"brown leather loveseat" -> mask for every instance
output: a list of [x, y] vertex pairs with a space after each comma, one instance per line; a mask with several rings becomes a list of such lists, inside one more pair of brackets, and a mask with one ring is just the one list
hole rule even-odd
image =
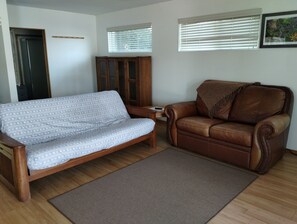
[[286, 145], [292, 109], [293, 95], [289, 88], [281, 86], [275, 86], [261, 85], [258, 83], [245, 83], [214, 80], [205, 80], [197, 89], [197, 101], [183, 102], [166, 106], [165, 113], [168, 118], [167, 127], [167, 133], [170, 143], [175, 146], [197, 152], [197, 153], [255, 171], [259, 173], [266, 173], [283, 155], [286, 149]]

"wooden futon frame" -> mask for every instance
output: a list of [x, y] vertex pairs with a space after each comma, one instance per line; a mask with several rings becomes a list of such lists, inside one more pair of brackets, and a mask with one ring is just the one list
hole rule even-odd
[[[122, 149], [134, 144], [147, 140], [151, 148], [156, 148], [156, 133], [155, 129], [150, 133], [125, 143], [118, 145], [114, 147], [90, 154], [79, 158], [73, 159], [63, 164], [50, 168], [41, 170], [31, 171], [27, 168], [27, 163], [25, 146], [19, 142], [0, 132], [0, 181], [6, 185], [10, 190], [16, 194], [19, 200], [25, 202], [31, 198], [30, 191], [30, 182], [35, 180], [55, 173], [75, 166], [89, 161], [103, 156], [108, 154]], [[145, 117], [150, 118], [156, 121], [156, 113], [150, 109], [139, 107], [127, 106], [128, 113], [132, 116], [141, 117]]]

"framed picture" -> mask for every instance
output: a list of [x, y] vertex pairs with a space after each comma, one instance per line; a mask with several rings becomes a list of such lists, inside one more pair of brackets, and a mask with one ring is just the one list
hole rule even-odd
[[263, 14], [262, 17], [261, 36], [260, 43], [260, 47], [263, 48], [289, 47], [297, 47], [297, 11], [291, 11], [287, 12], [284, 12], [267, 14]]

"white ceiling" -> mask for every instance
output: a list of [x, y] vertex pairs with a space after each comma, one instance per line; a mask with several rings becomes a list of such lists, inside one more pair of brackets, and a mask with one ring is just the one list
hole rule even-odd
[[25, 6], [32, 7], [50, 9], [57, 10], [66, 11], [85, 14], [96, 15], [112, 12], [125, 9], [134, 8], [142, 6], [154, 4], [156, 3], [169, 1], [171, 0], [7, 0], [8, 4]]

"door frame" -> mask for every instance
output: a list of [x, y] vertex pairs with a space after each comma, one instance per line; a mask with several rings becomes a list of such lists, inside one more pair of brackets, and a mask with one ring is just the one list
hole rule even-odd
[[[47, 83], [47, 87], [49, 99], [50, 98], [52, 97], [51, 90], [50, 76], [49, 71], [48, 58], [47, 49], [46, 38], [46, 34], [44, 29], [29, 28], [11, 27], [10, 26], [10, 31], [15, 30], [23, 31], [25, 33], [22, 35], [27, 35], [29, 34], [25, 32], [28, 31], [37, 31], [41, 32], [42, 39], [44, 52], [44, 60]], [[18, 52], [19, 45], [18, 47], [17, 41], [17, 38], [15, 34], [12, 35], [12, 31], [11, 33], [11, 38], [15, 39], [13, 41], [13, 43], [15, 48]], [[12, 52], [17, 55], [14, 55], [14, 60], [20, 60], [15, 57], [19, 57], [17, 52]], [[20, 64], [18, 64], [16, 65], [20, 67]], [[21, 69], [19, 68], [18, 68], [19, 70]], [[14, 63], [15, 65], [15, 62]]]

